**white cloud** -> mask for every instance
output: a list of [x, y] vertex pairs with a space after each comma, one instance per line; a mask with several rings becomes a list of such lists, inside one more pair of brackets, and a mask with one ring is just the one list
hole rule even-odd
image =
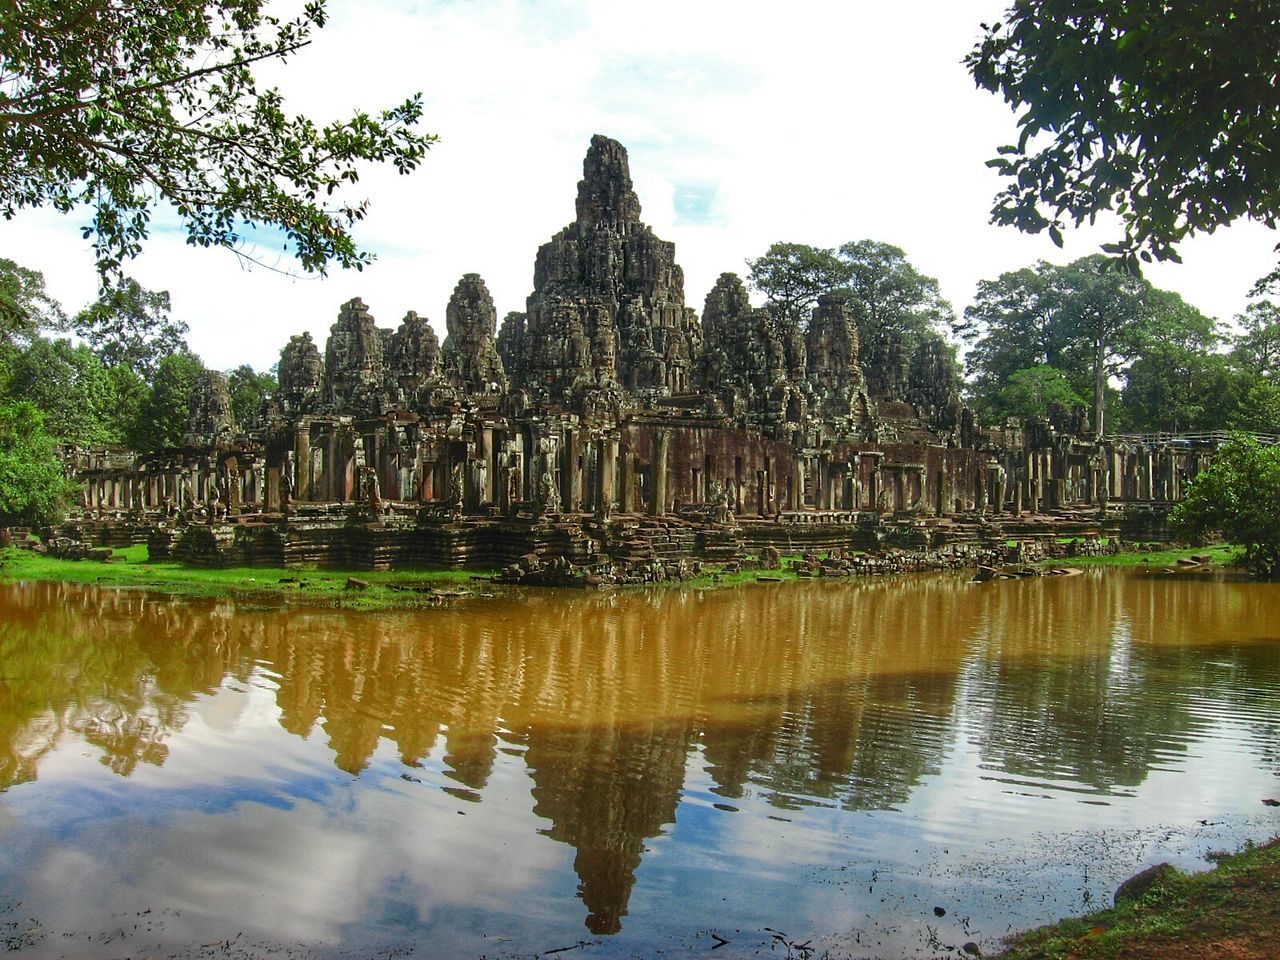
[[[887, 5], [809, 1], [790, 4], [653, 1], [640, 6], [578, 0], [496, 0], [357, 3], [331, 0], [331, 21], [312, 46], [272, 74], [293, 108], [319, 118], [390, 105], [417, 89], [425, 93], [425, 127], [442, 135], [417, 174], [407, 178], [375, 170], [358, 187], [373, 207], [357, 236], [379, 259], [368, 271], [294, 280], [263, 269], [245, 270], [227, 253], [189, 249], [175, 234], [156, 235], [131, 269], [145, 285], [172, 291], [176, 313], [191, 323], [193, 347], [213, 366], [270, 365], [289, 335], [307, 328], [322, 341], [342, 302], [359, 294], [383, 326], [394, 326], [408, 308], [428, 316], [443, 335], [444, 306], [457, 279], [468, 271], [484, 275], [501, 314], [525, 306], [536, 248], [572, 219], [575, 186], [591, 133], [605, 133], [627, 144], [645, 220], [676, 246], [689, 304], [697, 308], [721, 271], [744, 272], [743, 261], [780, 239], [826, 245], [868, 237], [899, 244], [960, 309], [970, 301], [977, 281], [1043, 258], [1062, 261], [1092, 252], [1108, 235], [1101, 229], [1069, 233], [1066, 249], [986, 223], [998, 179], [983, 163], [1014, 134], [1013, 116], [998, 98], [976, 90], [960, 62], [986, 20], [999, 16], [1004, 2], [913, 0]], [[1241, 309], [1248, 286], [1272, 266], [1274, 236], [1263, 228], [1246, 225], [1186, 244], [1183, 264], [1151, 269], [1152, 282], [1177, 290], [1205, 311], [1225, 318]], [[44, 271], [54, 294], [74, 309], [92, 297], [94, 279], [77, 218], [40, 213], [7, 224], [0, 236], [0, 254]]]

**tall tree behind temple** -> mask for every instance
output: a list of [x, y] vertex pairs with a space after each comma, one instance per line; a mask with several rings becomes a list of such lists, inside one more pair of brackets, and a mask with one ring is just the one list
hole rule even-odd
[[870, 344], [891, 333], [901, 336], [908, 354], [914, 351], [923, 340], [953, 325], [955, 319], [953, 307], [941, 296], [938, 281], [919, 272], [907, 259], [904, 250], [890, 244], [867, 239], [844, 243], [836, 253], [844, 267], [844, 278], [841, 287], [852, 307], [857, 323], [860, 343]]
[[205, 368], [197, 356], [186, 352], [167, 355], [159, 363], [148, 395], [142, 404], [140, 414], [130, 437], [130, 445], [140, 452], [148, 453], [167, 448], [181, 446], [190, 416], [190, 399], [195, 381]]
[[[1181, 394], [1165, 393], [1129, 407], [1139, 427], [1157, 429], [1156, 420], [1202, 424], [1212, 415], [1195, 392], [1211, 382], [1190, 355], [1208, 357], [1221, 341], [1215, 323], [1174, 294], [1156, 289], [1149, 282], [1114, 269], [1106, 258], [1095, 254], [1062, 267], [1044, 262], [980, 283], [977, 296], [957, 330], [972, 346], [967, 361], [975, 403], [988, 417], [1008, 414], [999, 395], [1017, 372], [1045, 365], [1061, 371], [1080, 396], [1092, 396], [1095, 431], [1100, 437], [1108, 425], [1107, 405], [1111, 379], [1127, 375], [1141, 357], [1133, 381], [1134, 389], [1159, 386], [1161, 378], [1179, 379], [1187, 385]], [[1204, 407], [1198, 411], [1156, 409], [1180, 396], [1179, 402]], [[1188, 372], [1190, 364], [1197, 366], [1194, 377]]]
[[131, 278], [126, 278], [73, 318], [73, 328], [98, 354], [109, 367], [125, 363], [144, 380], [151, 381], [164, 357], [186, 349], [187, 323], [170, 317], [171, 303], [168, 291], [148, 291]]
[[22, 267], [11, 260], [0, 258], [0, 343], [22, 343], [42, 329], [60, 330], [66, 323], [66, 316], [60, 304], [46, 293], [44, 276], [38, 271]]
[[749, 286], [765, 295], [768, 307], [777, 319], [796, 325], [803, 325], [819, 296], [846, 285], [849, 274], [847, 265], [830, 249], [794, 243], [776, 242], [761, 257], [747, 260]]
[[1230, 417], [1234, 396], [1231, 370], [1227, 357], [1218, 351], [1224, 341], [1217, 324], [1173, 293], [1154, 289], [1151, 295], [1153, 311], [1151, 329], [1142, 332], [1141, 348], [1126, 370], [1123, 392], [1123, 402], [1133, 425], [1141, 431], [1180, 432], [1220, 429]]
[[227, 372], [229, 390], [235, 422], [243, 426], [249, 426], [259, 421], [264, 402], [278, 390], [277, 378], [272, 373], [258, 373], [249, 365], [243, 364]]

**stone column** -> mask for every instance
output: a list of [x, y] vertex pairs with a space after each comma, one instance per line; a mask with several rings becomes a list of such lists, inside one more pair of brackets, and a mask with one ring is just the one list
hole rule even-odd
[[295, 472], [293, 497], [297, 500], [310, 500], [312, 495], [312, 477], [311, 472], [312, 458], [309, 425], [304, 423], [296, 428], [294, 440], [295, 456]]
[[636, 482], [635, 455], [628, 451], [623, 458], [622, 465], [623, 469], [622, 486], [622, 508], [624, 512], [634, 513], [637, 508], [635, 493]]
[[659, 430], [655, 439], [655, 452], [653, 466], [651, 512], [655, 515], [665, 515], [666, 511], [668, 484], [668, 470], [670, 437], [666, 430]]
[[478, 456], [484, 459], [486, 463], [483, 488], [478, 493], [479, 500], [483, 503], [496, 503], [495, 487], [498, 471], [498, 460], [495, 454], [494, 445], [494, 431], [492, 427], [486, 426], [481, 431], [481, 437], [482, 449], [478, 451]]
[[615, 438], [607, 438], [602, 442], [603, 450], [603, 461], [601, 465], [601, 488], [605, 507], [618, 501], [616, 470], [619, 448], [619, 440]]

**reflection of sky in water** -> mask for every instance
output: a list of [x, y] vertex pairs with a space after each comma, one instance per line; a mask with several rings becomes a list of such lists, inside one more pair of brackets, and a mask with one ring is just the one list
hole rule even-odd
[[[623, 956], [658, 945], [671, 956], [706, 952], [712, 930], [733, 941], [716, 957], [746, 955], [769, 946], [773, 931], [846, 955], [900, 954], [975, 940], [989, 948], [1009, 930], [1100, 904], [1129, 872], [1162, 858], [1194, 867], [1203, 851], [1274, 832], [1277, 819], [1257, 802], [1280, 791], [1274, 749], [1266, 749], [1280, 691], [1273, 594], [1237, 593], [1217, 604], [1179, 584], [1161, 607], [1108, 581], [1010, 585], [999, 604], [943, 578], [918, 597], [891, 585], [687, 596], [555, 600], [516, 611], [496, 605], [479, 625], [466, 615], [334, 619], [330, 637], [316, 636], [324, 615], [219, 615], [209, 643], [169, 662], [149, 646], [154, 675], [136, 676], [130, 644], [101, 648], [107, 684], [89, 670], [94, 716], [62, 732], [47, 716], [30, 716], [12, 740], [39, 759], [37, 776], [0, 793], [0, 919], [35, 917], [45, 932], [30, 950], [96, 956], [109, 936], [138, 953], [243, 937], [246, 944], [307, 943], [320, 953], [414, 943], [436, 955], [520, 956], [592, 940], [590, 955]], [[101, 758], [103, 729], [143, 714], [153, 718], [165, 749], [117, 776]], [[157, 630], [147, 606], [99, 612], [107, 634]], [[166, 610], [185, 637], [198, 610]], [[697, 644], [715, 624], [728, 641]]]

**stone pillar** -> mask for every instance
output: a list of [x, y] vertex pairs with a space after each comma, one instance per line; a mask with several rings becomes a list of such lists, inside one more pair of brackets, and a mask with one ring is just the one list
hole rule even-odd
[[654, 457], [651, 498], [651, 512], [658, 516], [665, 515], [666, 510], [668, 487], [668, 471], [670, 438], [668, 432], [664, 430], [658, 430], [655, 440], [655, 453]]
[[494, 503], [498, 500], [495, 495], [495, 483], [498, 471], [498, 463], [494, 448], [494, 432], [492, 427], [486, 426], [481, 431], [482, 448], [477, 454], [486, 461], [483, 489], [479, 491], [479, 500], [484, 503]]
[[635, 456], [630, 451], [624, 455], [622, 463], [623, 471], [622, 483], [623, 487], [622, 494], [622, 508], [624, 512], [632, 513], [637, 511], [636, 495], [636, 479]]
[[793, 511], [803, 510], [804, 502], [805, 465], [803, 457], [794, 457], [793, 462], [793, 468], [792, 481], [788, 506]]
[[310, 433], [309, 425], [303, 423], [295, 431], [294, 443], [295, 457], [295, 472], [293, 497], [297, 500], [310, 500], [312, 496], [312, 476], [311, 471], [312, 459]]
[[606, 438], [602, 443], [601, 485], [600, 484], [605, 506], [609, 506], [618, 500], [616, 470], [619, 447], [619, 441], [615, 438]]
[[589, 468], [588, 473], [590, 481], [588, 494], [590, 502], [589, 508], [599, 514], [603, 514], [603, 508], [605, 501], [604, 474], [605, 445], [603, 439], [592, 439], [589, 444], [588, 464]]
[[583, 469], [584, 453], [587, 447], [580, 430], [567, 431], [566, 456], [566, 465], [568, 472], [568, 502], [565, 509], [581, 510], [584, 497]]

